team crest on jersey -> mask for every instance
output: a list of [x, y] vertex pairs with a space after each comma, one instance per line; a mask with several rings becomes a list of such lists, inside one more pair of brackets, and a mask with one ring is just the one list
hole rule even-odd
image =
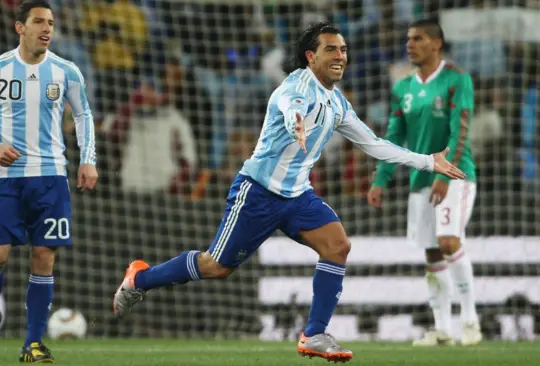
[[48, 83], [46, 87], [46, 94], [47, 98], [53, 101], [57, 100], [60, 96], [60, 88], [59, 84], [55, 83]]
[[443, 108], [444, 108], [444, 104], [443, 100], [441, 96], [436, 96], [434, 99], [432, 107], [433, 115], [437, 117], [444, 117], [444, 113]]

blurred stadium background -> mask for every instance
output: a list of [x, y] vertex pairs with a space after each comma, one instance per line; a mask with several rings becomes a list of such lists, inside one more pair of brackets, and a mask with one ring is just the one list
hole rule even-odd
[[[140, 256], [155, 264], [190, 248], [207, 249], [222, 215], [227, 188], [238, 168], [254, 147], [270, 93], [286, 76], [281, 66], [299, 32], [311, 22], [326, 19], [338, 26], [350, 44], [350, 65], [341, 87], [363, 120], [379, 134], [385, 133], [391, 84], [411, 71], [404, 54], [407, 23], [421, 17], [438, 17], [447, 35], [446, 57], [474, 75], [477, 105], [470, 133], [479, 171], [478, 195], [466, 245], [475, 263], [476, 285], [483, 330], [488, 339], [534, 339], [540, 332], [540, 191], [538, 107], [540, 20], [540, 0], [344, 0], [340, 1], [262, 0], [244, 1], [190, 0], [54, 0], [57, 28], [51, 51], [76, 63], [84, 74], [96, 124], [100, 182], [96, 192], [84, 195], [74, 190], [78, 158], [73, 122], [68, 110], [64, 123], [74, 211], [74, 248], [60, 251], [55, 272], [56, 293], [53, 307], [79, 308], [90, 321], [89, 336], [199, 337], [294, 339], [307, 314], [315, 256], [277, 233], [252, 259], [225, 281], [213, 281], [154, 291], [129, 320], [117, 323], [112, 314], [111, 298], [129, 260]], [[406, 340], [419, 336], [431, 322], [423, 280], [423, 255], [404, 246], [408, 171], [400, 169], [386, 196], [386, 206], [381, 212], [368, 207], [365, 198], [375, 161], [336, 136], [312, 173], [313, 186], [340, 215], [353, 244], [344, 294], [329, 330], [340, 340]], [[28, 276], [27, 248], [14, 251], [7, 271], [7, 322], [0, 337], [22, 337], [26, 325], [24, 303]], [[1, 0], [0, 51], [4, 52], [18, 46], [12, 19], [18, 0]]]

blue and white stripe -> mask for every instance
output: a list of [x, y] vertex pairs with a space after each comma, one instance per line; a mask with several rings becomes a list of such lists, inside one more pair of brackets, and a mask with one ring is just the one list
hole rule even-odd
[[[270, 98], [261, 136], [252, 157], [244, 163], [241, 173], [250, 177], [272, 192], [285, 197], [295, 197], [312, 188], [309, 181], [309, 174], [312, 167], [320, 157], [326, 143], [332, 137], [335, 126], [334, 121], [345, 115], [343, 97], [338, 89], [329, 90], [323, 87], [310, 68], [295, 70], [274, 92]], [[295, 137], [296, 112], [302, 115], [306, 133], [306, 142], [307, 154], [302, 151]]]
[[197, 255], [201, 252], [196, 250], [193, 250], [188, 253], [187, 258], [187, 265], [190, 276], [193, 281], [200, 280], [200, 277], [197, 269], [198, 267], [196, 263], [197, 259]]
[[[28, 64], [20, 57], [19, 48], [0, 56], [0, 78], [8, 83], [0, 99], [0, 143], [10, 144], [21, 153], [21, 157], [8, 168], [0, 167], [0, 178], [10, 178], [40, 176], [66, 175], [67, 160], [64, 155], [65, 147], [62, 132], [62, 121], [65, 99], [69, 102], [72, 108], [76, 126], [78, 143], [81, 149], [81, 163], [96, 164], [93, 118], [86, 97], [84, 86], [84, 79], [77, 67], [72, 63], [57, 56], [49, 50], [40, 64]], [[9, 83], [15, 86], [22, 85], [22, 90], [13, 90], [15, 95], [20, 92], [20, 99], [11, 99]]]
[[236, 225], [240, 212], [246, 201], [246, 198], [252, 185], [252, 183], [246, 180], [241, 184], [241, 185], [233, 206], [227, 218], [224, 226], [217, 241], [215, 248], [211, 254], [212, 258], [219, 262], [219, 260]]
[[35, 275], [31, 274], [29, 278], [29, 282], [31, 283], [38, 284], [54, 284], [54, 277], [52, 276], [43, 276]]
[[319, 261], [316, 266], [316, 270], [318, 270], [337, 275], [341, 276], [345, 276], [345, 266], [341, 265], [332, 264], [326, 261]]

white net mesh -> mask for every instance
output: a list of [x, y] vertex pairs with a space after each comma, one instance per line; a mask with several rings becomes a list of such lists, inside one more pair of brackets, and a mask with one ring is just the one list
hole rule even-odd
[[[271, 339], [294, 337], [304, 321], [310, 301], [314, 254], [278, 234], [226, 281], [211, 281], [152, 291], [128, 321], [118, 322], [112, 318], [111, 298], [128, 262], [141, 256], [154, 265], [188, 249], [207, 250], [220, 221], [228, 187], [242, 161], [250, 155], [262, 124], [268, 96], [285, 76], [280, 67], [298, 33], [310, 22], [328, 18], [343, 32], [350, 45], [350, 67], [341, 86], [361, 117], [380, 135], [385, 133], [390, 85], [410, 70], [403, 54], [407, 23], [422, 16], [440, 17], [448, 38], [447, 56], [472, 74], [476, 85], [477, 109], [471, 133], [479, 170], [477, 202], [468, 229], [467, 249], [473, 259], [480, 315], [486, 338], [529, 338], [540, 331], [538, 279], [540, 272], [540, 177], [538, 165], [538, 52], [540, 12], [537, 1], [408, 0], [280, 1], [176, 1], [170, 0], [108, 1], [56, 0], [57, 37], [52, 48], [58, 55], [74, 61], [84, 74], [96, 119], [100, 183], [97, 192], [83, 195], [73, 189], [74, 247], [59, 252], [55, 273], [56, 293], [53, 307], [79, 308], [89, 319], [91, 336], [250, 336]], [[353, 244], [343, 295], [330, 329], [338, 339], [408, 339], [416, 337], [431, 323], [423, 277], [423, 254], [404, 247], [408, 187], [406, 169], [399, 169], [386, 196], [386, 206], [381, 212], [367, 207], [365, 196], [375, 163], [345, 141], [335, 138], [312, 173], [313, 184], [340, 216]], [[28, 276], [27, 249], [14, 249], [6, 275], [7, 321], [2, 336], [22, 336], [25, 326], [24, 301]], [[0, 45], [3, 52], [17, 46], [12, 14], [7, 1], [2, 6]], [[70, 166], [70, 180], [74, 182], [78, 159], [72, 119], [67, 114], [64, 128]]]

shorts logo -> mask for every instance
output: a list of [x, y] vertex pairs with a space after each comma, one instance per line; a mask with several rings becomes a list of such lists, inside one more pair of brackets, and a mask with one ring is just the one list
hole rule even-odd
[[247, 254], [247, 251], [245, 250], [241, 250], [236, 256], [235, 260], [238, 261], [240, 261], [246, 258]]
[[60, 88], [59, 84], [55, 83], [48, 83], [46, 87], [46, 94], [47, 98], [53, 101], [57, 100], [60, 96]]

